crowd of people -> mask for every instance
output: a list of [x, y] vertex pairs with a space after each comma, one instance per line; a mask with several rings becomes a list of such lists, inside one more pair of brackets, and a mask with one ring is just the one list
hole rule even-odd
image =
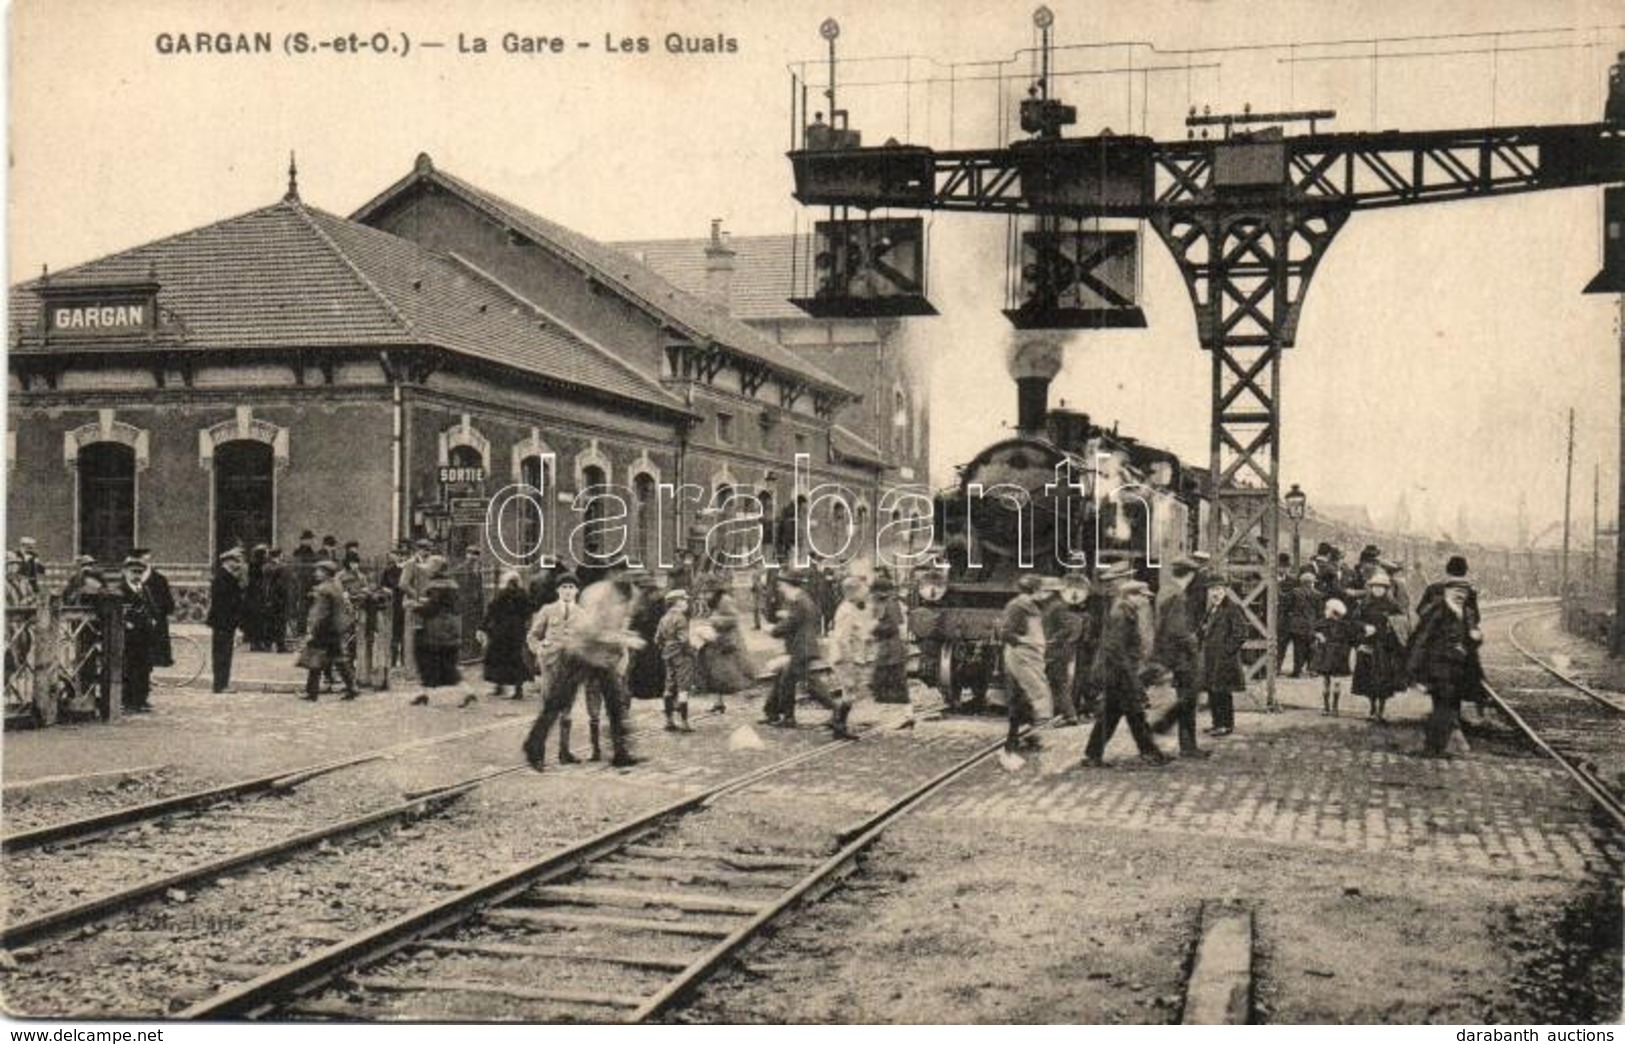
[[[572, 709], [586, 702], [592, 760], [603, 758], [601, 727], [607, 710], [612, 757], [628, 764], [624, 719], [631, 698], [660, 699], [667, 730], [688, 732], [693, 701], [708, 698], [710, 713], [726, 713], [726, 696], [755, 684], [758, 674], [740, 630], [746, 618], [781, 640], [761, 722], [793, 727], [801, 694], [828, 709], [835, 734], [848, 737], [852, 703], [863, 694], [914, 711], [907, 675], [910, 648], [905, 608], [890, 572], [842, 576], [832, 567], [758, 569], [751, 584], [751, 616], [743, 617], [729, 576], [702, 570], [689, 553], [668, 576], [626, 568], [581, 576], [562, 570], [504, 571], [487, 600], [475, 546], [454, 570], [427, 539], [397, 547], [375, 577], [363, 569], [359, 546], [305, 531], [291, 556], [265, 545], [222, 552], [209, 590], [214, 692], [228, 692], [238, 634], [253, 651], [285, 652], [302, 637], [297, 663], [306, 670], [305, 699], [318, 700], [324, 680], [355, 699], [358, 622], [367, 614], [390, 614], [390, 666], [412, 657], [421, 689], [410, 703], [425, 706], [436, 689], [457, 688], [466, 707], [479, 697], [461, 687], [462, 663], [478, 657], [492, 696], [524, 699], [529, 685], [540, 689], [542, 709], [524, 750], [538, 770], [556, 725], [559, 762], [571, 764]], [[1212, 737], [1234, 732], [1234, 695], [1246, 687], [1242, 656], [1250, 628], [1239, 604], [1199, 554], [1167, 564], [1155, 594], [1126, 562], [1108, 563], [1090, 580], [1022, 575], [999, 628], [1009, 707], [1008, 759], [1039, 741], [1025, 730], [1047, 709], [1063, 727], [1094, 719], [1083, 763], [1098, 768], [1117, 726], [1125, 720], [1145, 762], [1167, 762], [1154, 736], [1177, 729], [1179, 756], [1206, 757], [1197, 737], [1198, 700], [1207, 693]], [[1478, 601], [1461, 556], [1413, 603], [1400, 565], [1368, 545], [1349, 566], [1339, 549], [1324, 542], [1296, 576], [1282, 575], [1278, 668], [1322, 678], [1322, 713], [1341, 715], [1343, 691], [1366, 700], [1368, 717], [1385, 722], [1387, 700], [1415, 685], [1434, 700], [1424, 752], [1443, 757], [1459, 738], [1460, 706], [1483, 699]], [[124, 707], [149, 710], [152, 669], [173, 662], [168, 628], [176, 599], [148, 549], [132, 549], [115, 584], [82, 557], [61, 594], [64, 604], [87, 604], [97, 593], [116, 593], [125, 607]], [[35, 604], [46, 572], [31, 538], [7, 554], [7, 604]], [[1155, 722], [1148, 719], [1148, 690], [1171, 689], [1174, 699]]]
[[1476, 592], [1467, 578], [1467, 559], [1458, 555], [1447, 560], [1444, 579], [1429, 585], [1415, 602], [1408, 591], [1402, 564], [1384, 559], [1381, 548], [1367, 544], [1351, 567], [1338, 548], [1323, 542], [1296, 578], [1283, 578], [1279, 666], [1283, 667], [1289, 649], [1293, 658], [1291, 676], [1318, 675], [1322, 678], [1322, 713], [1339, 716], [1345, 683], [1351, 696], [1365, 698], [1368, 718], [1385, 722], [1388, 699], [1414, 686], [1426, 689], [1435, 703], [1424, 753], [1444, 757], [1453, 735], [1459, 744], [1459, 715], [1463, 702], [1475, 702], [1483, 709], [1482, 670], [1476, 650], [1483, 639]]

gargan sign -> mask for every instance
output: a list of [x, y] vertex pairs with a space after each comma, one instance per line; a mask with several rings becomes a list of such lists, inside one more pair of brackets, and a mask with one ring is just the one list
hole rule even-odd
[[45, 330], [48, 336], [81, 337], [114, 336], [149, 332], [156, 327], [156, 309], [155, 294], [148, 292], [131, 292], [127, 290], [91, 292], [76, 289], [70, 292], [45, 292], [44, 309]]

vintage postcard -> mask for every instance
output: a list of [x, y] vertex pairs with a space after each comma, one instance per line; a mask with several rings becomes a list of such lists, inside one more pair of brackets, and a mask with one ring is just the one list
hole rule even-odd
[[8, 12], [6, 551], [0, 999], [16, 1031], [119, 1022], [442, 1023], [1304, 1025], [1448, 1026], [1462, 1040], [1613, 1040], [1609, 1029], [1527, 1034], [1620, 1020], [1625, 746], [1618, 540], [1625, 309], [1625, 12], [1609, 1], [1153, 0], [1132, 4], [687, 0], [425, 1], [15, 0]]

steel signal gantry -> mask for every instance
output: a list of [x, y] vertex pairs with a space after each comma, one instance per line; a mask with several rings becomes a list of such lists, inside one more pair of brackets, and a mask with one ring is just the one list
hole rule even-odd
[[[1265, 678], [1273, 701], [1278, 593], [1276, 570], [1280, 504], [1278, 479], [1279, 389], [1282, 350], [1293, 346], [1307, 288], [1328, 247], [1354, 211], [1625, 182], [1625, 57], [1611, 74], [1606, 122], [1593, 124], [1286, 135], [1278, 127], [1208, 139], [1160, 142], [1146, 137], [1034, 138], [1002, 148], [950, 151], [905, 145], [844, 149], [801, 149], [790, 152], [799, 202], [811, 205], [1146, 219], [1174, 255], [1195, 307], [1200, 345], [1212, 354], [1211, 474], [1215, 507], [1208, 532], [1215, 559], [1242, 588], [1240, 601], [1252, 628], [1250, 676]], [[1232, 128], [1240, 119], [1205, 118]]]

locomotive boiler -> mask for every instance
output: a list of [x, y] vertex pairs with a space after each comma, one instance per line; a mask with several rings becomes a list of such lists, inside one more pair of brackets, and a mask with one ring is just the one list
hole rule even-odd
[[1018, 433], [987, 446], [959, 470], [958, 482], [936, 496], [937, 567], [918, 575], [908, 627], [920, 651], [919, 676], [941, 690], [950, 708], [957, 708], [968, 694], [968, 710], [1003, 702], [1001, 610], [1018, 592], [1016, 581], [1025, 572], [1062, 579], [1062, 597], [1081, 604], [1097, 569], [1115, 561], [1129, 561], [1140, 575], [1153, 583], [1160, 565], [1194, 549], [1202, 513], [1196, 475], [1186, 473], [1176, 456], [1094, 424], [1086, 413], [1047, 406], [1048, 386], [1060, 367], [1060, 347], [1051, 343], [1027, 341], [1011, 352], [1010, 369], [1018, 388]]

